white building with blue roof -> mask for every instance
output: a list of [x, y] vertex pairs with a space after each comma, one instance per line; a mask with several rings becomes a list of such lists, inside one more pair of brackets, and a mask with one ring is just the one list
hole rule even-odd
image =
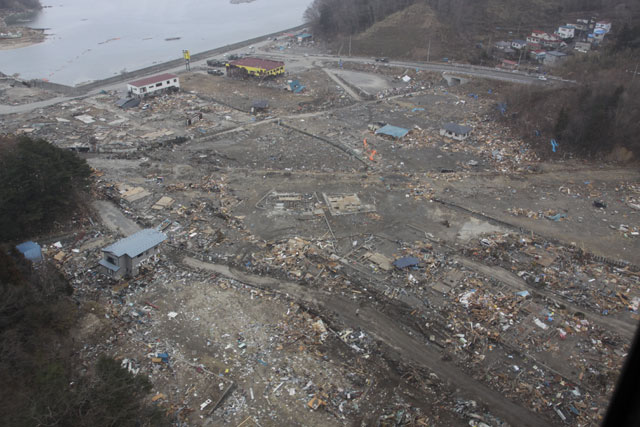
[[165, 234], [155, 229], [145, 229], [120, 240], [109, 246], [102, 249], [103, 258], [99, 263], [103, 272], [109, 276], [118, 279], [124, 277], [135, 277], [138, 273], [139, 266], [146, 260], [158, 253], [160, 244], [168, 238]]

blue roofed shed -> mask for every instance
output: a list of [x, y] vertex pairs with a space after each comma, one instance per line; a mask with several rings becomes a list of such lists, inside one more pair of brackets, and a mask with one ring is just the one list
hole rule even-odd
[[25, 258], [33, 262], [41, 261], [43, 259], [42, 255], [41, 248], [38, 244], [32, 241], [27, 241], [16, 246], [17, 250], [22, 253]]
[[409, 130], [407, 129], [390, 125], [385, 126], [375, 131], [376, 135], [380, 134], [390, 136], [397, 139], [401, 139], [409, 133]]
[[137, 275], [139, 266], [145, 260], [158, 253], [159, 244], [168, 238], [165, 234], [155, 229], [144, 229], [144, 230], [122, 239], [107, 247], [103, 248], [103, 258], [99, 263], [104, 273], [114, 278], [133, 277]]

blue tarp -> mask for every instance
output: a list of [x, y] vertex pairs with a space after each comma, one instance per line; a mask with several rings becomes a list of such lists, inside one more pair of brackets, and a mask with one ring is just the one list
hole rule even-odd
[[393, 262], [393, 265], [398, 268], [403, 268], [415, 266], [419, 263], [419, 259], [414, 257], [404, 257], [398, 259]]
[[546, 216], [547, 219], [552, 220], [556, 222], [561, 221], [559, 220], [567, 218], [567, 213], [558, 213], [558, 214], [551, 216]]
[[302, 85], [301, 84], [299, 81], [300, 80], [294, 80], [289, 83], [289, 84], [291, 91], [295, 93], [299, 93], [306, 88]]
[[398, 139], [402, 138], [408, 134], [409, 130], [407, 129], [402, 128], [390, 125], [387, 125], [375, 131], [375, 134], [381, 134], [390, 136]]
[[22, 253], [25, 258], [31, 261], [41, 261], [42, 259], [41, 247], [36, 243], [32, 241], [28, 241], [23, 243], [16, 246], [17, 250]]

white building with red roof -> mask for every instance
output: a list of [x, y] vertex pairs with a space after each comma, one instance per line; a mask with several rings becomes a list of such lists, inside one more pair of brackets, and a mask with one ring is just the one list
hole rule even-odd
[[137, 96], [145, 96], [152, 93], [172, 88], [179, 89], [180, 86], [179, 77], [174, 74], [165, 73], [160, 75], [145, 78], [131, 82], [127, 84], [127, 91], [131, 94]]

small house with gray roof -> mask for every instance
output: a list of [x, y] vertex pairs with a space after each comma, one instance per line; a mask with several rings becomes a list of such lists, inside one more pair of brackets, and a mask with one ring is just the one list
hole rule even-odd
[[104, 274], [117, 279], [125, 277], [135, 277], [138, 273], [141, 264], [152, 256], [158, 253], [160, 244], [168, 238], [165, 234], [155, 229], [145, 229], [120, 240], [109, 246], [102, 249], [103, 257], [99, 263]]
[[440, 130], [440, 135], [446, 137], [461, 141], [467, 139], [473, 129], [470, 127], [457, 124], [453, 123], [444, 124]]

